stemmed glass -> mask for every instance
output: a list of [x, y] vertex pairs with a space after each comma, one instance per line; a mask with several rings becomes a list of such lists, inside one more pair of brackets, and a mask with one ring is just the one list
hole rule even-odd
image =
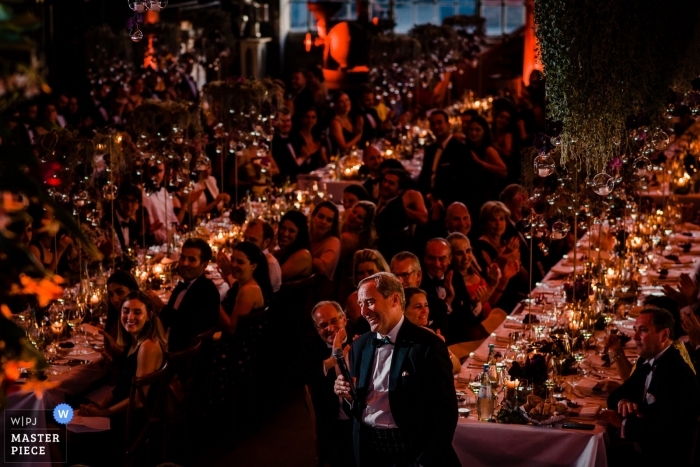
[[64, 322], [65, 316], [65, 308], [62, 303], [58, 302], [51, 305], [49, 309], [49, 318], [53, 332], [59, 336], [63, 329]]
[[27, 335], [30, 342], [36, 349], [41, 351], [45, 340], [45, 329], [41, 326], [30, 326], [27, 331]]
[[76, 304], [70, 307], [66, 311], [66, 320], [70, 328], [71, 332], [71, 338], [77, 341], [76, 336], [76, 327], [79, 327], [86, 315], [86, 310], [85, 306], [81, 306], [80, 304]]

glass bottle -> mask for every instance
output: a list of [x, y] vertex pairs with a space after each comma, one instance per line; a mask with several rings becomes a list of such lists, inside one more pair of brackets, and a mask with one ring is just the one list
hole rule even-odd
[[478, 419], [481, 421], [489, 421], [492, 419], [494, 408], [494, 401], [488, 364], [484, 364], [484, 370], [481, 376], [481, 384], [478, 395], [477, 404], [477, 409]]

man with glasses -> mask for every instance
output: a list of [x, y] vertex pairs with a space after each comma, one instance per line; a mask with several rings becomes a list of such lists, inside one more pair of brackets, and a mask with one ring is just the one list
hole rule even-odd
[[[420, 287], [423, 276], [420, 262], [417, 256], [409, 252], [405, 251], [397, 254], [392, 258], [390, 267], [391, 271], [399, 280], [404, 288], [411, 287]], [[446, 302], [430, 291], [428, 291], [427, 296], [429, 312], [428, 321], [428, 328], [438, 332], [447, 339], [447, 322], [448, 308]]]
[[346, 330], [347, 320], [341, 306], [335, 301], [321, 301], [313, 308], [311, 316], [318, 335], [304, 343], [299, 359], [292, 365], [291, 374], [294, 382], [308, 385], [310, 390], [316, 417], [319, 465], [325, 465], [349, 467], [354, 465], [352, 439], [352, 422], [342, 409], [340, 399], [333, 391], [334, 383], [339, 372], [336, 359], [332, 355], [332, 350], [343, 347], [346, 355], [351, 341]]

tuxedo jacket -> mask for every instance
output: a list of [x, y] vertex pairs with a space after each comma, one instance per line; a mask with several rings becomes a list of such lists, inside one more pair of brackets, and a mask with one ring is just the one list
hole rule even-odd
[[123, 252], [133, 244], [139, 244], [141, 237], [141, 232], [137, 223], [137, 222], [130, 218], [128, 220], [129, 239], [130, 245], [125, 244], [124, 236], [118, 219], [115, 212], [114, 221], [114, 225], [112, 225], [112, 218], [111, 213], [102, 218], [102, 224], [105, 225], [109, 224], [113, 229]]
[[647, 375], [641, 370], [646, 360], [640, 356], [634, 372], [622, 385], [611, 393], [608, 399], [608, 408], [617, 411], [619, 402], [624, 399], [636, 403], [643, 417], [629, 416], [624, 423], [624, 434], [626, 440], [638, 442], [644, 457], [661, 465], [690, 465], [691, 443], [700, 408], [700, 387], [694, 373], [681, 356], [679, 351], [672, 345], [655, 363], [646, 398], [644, 396], [644, 388]]
[[[445, 343], [433, 333], [417, 326], [405, 319], [397, 336], [390, 366], [389, 387], [389, 403], [392, 415], [405, 443], [413, 448], [417, 464], [426, 467], [438, 466], [442, 467], [459, 466], [459, 461], [452, 446], [452, 442], [457, 422], [457, 406], [450, 357]], [[358, 398], [354, 403], [351, 413], [354, 419], [353, 439], [356, 459], [362, 459], [363, 444], [371, 441], [362, 438], [360, 431], [362, 414], [365, 408], [372, 376], [375, 351], [372, 341], [378, 334], [369, 332], [356, 339], [352, 345], [349, 358], [351, 376], [356, 377]]]
[[[376, 110], [375, 108], [359, 108], [360, 114], [363, 118], [363, 131], [362, 138], [360, 141], [360, 147], [364, 148], [367, 144], [371, 144], [380, 136], [381, 132], [380, 125], [382, 123]], [[375, 126], [372, 128], [372, 123], [368, 117], [368, 114], [374, 122]]]
[[280, 171], [281, 175], [289, 177], [292, 181], [296, 181], [296, 176], [301, 172], [295, 158], [299, 154], [293, 154], [289, 147], [294, 147], [294, 141], [291, 135], [287, 138], [282, 138], [278, 133], [273, 136], [271, 147], [272, 156]]
[[212, 281], [201, 274], [194, 282], [187, 291], [180, 304], [179, 308], [175, 311], [174, 306], [179, 292], [178, 287], [174, 289], [167, 304], [161, 311], [159, 316], [165, 330], [170, 329], [168, 340], [168, 352], [175, 352], [190, 348], [190, 342], [192, 338], [212, 328], [217, 325], [219, 316], [220, 296], [217, 288]]
[[439, 146], [437, 142], [425, 148], [423, 165], [418, 181], [419, 189], [424, 195], [431, 194], [438, 200], [442, 201], [445, 208], [455, 201], [467, 202], [467, 195], [470, 184], [470, 180], [476, 172], [475, 164], [466, 146], [453, 137], [447, 144], [440, 157], [436, 171], [434, 186], [431, 188], [432, 167]]

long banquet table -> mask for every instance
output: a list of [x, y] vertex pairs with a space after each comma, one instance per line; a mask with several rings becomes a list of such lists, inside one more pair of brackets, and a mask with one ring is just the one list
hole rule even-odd
[[[591, 467], [607, 467], [605, 446], [607, 441], [607, 424], [593, 416], [587, 418], [571, 416], [565, 421], [595, 424], [595, 429], [588, 431], [561, 428], [561, 422], [552, 429], [534, 426], [482, 422], [477, 419], [475, 397], [466, 383], [480, 373], [488, 355], [488, 344], [494, 344], [496, 351], [502, 351], [507, 346], [510, 332], [526, 330], [521, 319], [529, 312], [538, 317], [542, 310], [539, 306], [522, 303], [464, 362], [460, 373], [455, 376], [455, 388], [470, 396], [471, 404], [469, 418], [460, 418], [454, 435], [453, 445], [463, 466], [505, 466], [549, 467], [562, 466]], [[607, 391], [598, 391], [601, 383], [621, 383], [615, 365], [605, 368], [600, 357], [591, 350], [581, 366], [589, 372], [586, 376], [566, 377], [568, 399], [591, 411], [606, 408]], [[646, 275], [648, 284], [640, 287], [641, 294], [663, 294], [660, 284], [674, 284], [682, 273], [691, 273], [700, 260], [700, 247], [682, 257], [683, 264], [674, 265], [666, 277], [659, 277], [657, 272], [649, 270]], [[531, 296], [559, 294], [563, 278], [574, 270], [571, 260], [574, 254], [569, 254], [553, 267], [543, 280], [532, 292]], [[632, 336], [634, 321], [630, 318], [618, 318], [613, 321], [618, 330]], [[637, 358], [635, 344], [631, 339], [624, 348], [625, 354], [632, 362]], [[579, 245], [577, 257], [583, 254], [592, 255], [585, 237]], [[685, 241], [689, 232], [672, 234], [671, 242]], [[598, 331], [593, 338], [602, 337], [606, 331]], [[700, 239], [700, 231], [694, 230], [693, 237]], [[686, 225], [689, 230], [698, 226]]]

